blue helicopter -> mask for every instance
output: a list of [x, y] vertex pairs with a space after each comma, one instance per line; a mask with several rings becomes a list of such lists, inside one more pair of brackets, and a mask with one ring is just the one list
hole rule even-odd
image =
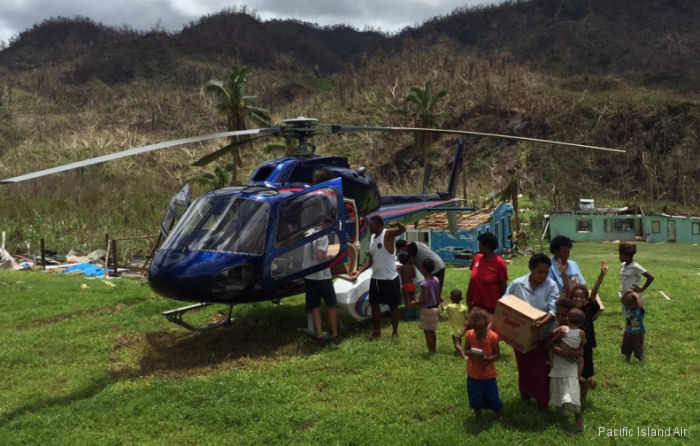
[[[265, 161], [255, 169], [246, 185], [218, 189], [202, 195], [191, 203], [187, 187], [174, 197], [161, 224], [162, 243], [152, 259], [148, 274], [148, 281], [153, 290], [164, 297], [196, 303], [162, 313], [172, 322], [191, 330], [199, 331], [230, 324], [233, 305], [280, 299], [303, 292], [303, 276], [328, 268], [334, 273], [339, 317], [346, 321], [360, 321], [371, 316], [367, 299], [371, 269], [356, 279], [350, 276], [357, 268], [362, 248], [362, 240], [366, 241], [368, 217], [377, 214], [388, 220], [402, 219], [454, 204], [456, 179], [463, 148], [461, 142], [457, 144], [449, 178], [447, 191], [429, 194], [380, 196], [375, 180], [364, 168], [352, 169], [346, 157], [315, 155], [315, 145], [308, 140], [316, 135], [358, 132], [422, 132], [493, 137], [620, 152], [616, 149], [505, 135], [456, 130], [391, 127], [351, 126], [321, 124], [315, 119], [300, 117], [274, 127], [219, 133], [154, 144], [2, 180], [0, 183], [14, 183], [138, 154], [216, 138], [239, 137], [239, 141], [201, 159], [194, 164], [205, 164], [238, 144], [272, 136], [298, 140], [298, 155]], [[182, 318], [185, 313], [211, 304], [228, 304], [228, 312], [221, 321], [203, 326], [192, 325]], [[320, 261], [309, 255], [311, 243], [322, 237], [329, 237], [329, 259]]]

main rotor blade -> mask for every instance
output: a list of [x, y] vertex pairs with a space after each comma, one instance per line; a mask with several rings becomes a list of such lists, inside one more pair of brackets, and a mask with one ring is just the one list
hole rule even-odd
[[559, 141], [500, 134], [469, 131], [440, 129], [422, 128], [396, 127], [351, 126], [333, 126], [333, 133], [341, 133], [347, 131], [351, 132], [370, 131], [407, 132], [407, 131], [428, 132], [450, 134], [456, 134], [476, 136], [490, 137], [520, 141], [526, 141], [572, 147], [598, 150], [614, 152], [625, 153], [625, 150], [596, 146]]
[[181, 139], [158, 143], [131, 149], [64, 165], [38, 171], [11, 178], [0, 180], [0, 184], [16, 183], [52, 174], [101, 163], [152, 151], [213, 139], [233, 136], [248, 135], [253, 135], [267, 129], [250, 129], [248, 130], [223, 132]]
[[217, 159], [241, 145], [252, 142], [265, 136], [258, 136], [258, 137], [235, 141], [222, 148], [203, 157], [191, 164], [194, 166], [202, 167], [212, 162]]

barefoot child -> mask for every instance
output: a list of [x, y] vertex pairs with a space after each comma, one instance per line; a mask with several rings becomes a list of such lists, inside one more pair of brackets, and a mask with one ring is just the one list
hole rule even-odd
[[626, 361], [629, 362], [632, 352], [641, 364], [643, 360], [643, 355], [644, 351], [643, 347], [644, 335], [646, 331], [644, 324], [645, 310], [640, 294], [633, 291], [628, 291], [622, 296], [621, 301], [624, 306], [626, 321], [621, 350], [622, 354], [626, 356]]
[[[620, 297], [629, 290], [639, 294], [643, 305], [644, 299], [643, 292], [647, 289], [654, 280], [654, 276], [649, 273], [645, 268], [632, 259], [636, 253], [636, 245], [628, 243], [621, 243], [619, 246], [619, 259], [622, 263], [621, 274]], [[646, 279], [645, 284], [641, 287], [641, 278], [643, 275]]]
[[585, 407], [585, 402], [588, 388], [595, 388], [595, 383], [592, 378], [594, 374], [593, 355], [593, 348], [597, 347], [594, 326], [594, 319], [601, 307], [596, 300], [596, 296], [600, 286], [608, 270], [608, 266], [606, 262], [602, 260], [600, 273], [590, 293], [585, 285], [577, 285], [573, 287], [572, 294], [572, 298], [577, 308], [581, 309], [584, 313], [585, 317], [583, 328], [587, 341], [584, 347], [583, 354], [583, 367], [581, 375], [584, 380], [581, 384], [581, 402], [582, 408]]
[[415, 279], [416, 281], [416, 271], [412, 259], [404, 251], [399, 251], [398, 259], [401, 266], [397, 267], [400, 277], [402, 286], [401, 289], [401, 293], [404, 300], [405, 306], [404, 321], [418, 320], [417, 309], [409, 309], [408, 304], [415, 299], [416, 289]]
[[423, 260], [420, 271], [424, 275], [424, 279], [421, 285], [421, 292], [420, 299], [409, 303], [408, 308], [420, 308], [420, 329], [424, 330], [426, 342], [429, 353], [436, 353], [436, 333], [441, 299], [439, 293], [440, 286], [439, 279], [431, 273], [434, 267], [434, 263], [432, 259], [428, 258]]
[[474, 411], [476, 417], [481, 417], [481, 409], [489, 409], [494, 411], [500, 418], [503, 414], [503, 404], [499, 397], [496, 378], [497, 374], [494, 364], [494, 360], [500, 358], [499, 336], [489, 328], [490, 318], [487, 312], [479, 308], [475, 308], [469, 313], [468, 324], [472, 328], [465, 333], [466, 340], [465, 349], [462, 353], [464, 358], [467, 362], [467, 387], [470, 405]]
[[[583, 429], [583, 418], [581, 410], [579, 375], [579, 361], [569, 357], [556, 354], [558, 349], [556, 349], [552, 362], [552, 367], [549, 374], [550, 382], [549, 386], [550, 394], [549, 404], [558, 407], [565, 416], [570, 409], [575, 415], [576, 429], [580, 431]], [[562, 325], [554, 330], [556, 337], [560, 337], [563, 345], [573, 350], [582, 348], [586, 341], [585, 334], [581, 328], [585, 318], [584, 314], [579, 308], [573, 308], [567, 314], [568, 325]]]
[[445, 306], [444, 301], [441, 305], [443, 312], [447, 314], [448, 320], [448, 325], [455, 349], [455, 353], [463, 357], [462, 339], [465, 334], [467, 323], [468, 311], [467, 307], [459, 303], [462, 299], [462, 292], [458, 289], [453, 289], [450, 294], [451, 303], [446, 305]]

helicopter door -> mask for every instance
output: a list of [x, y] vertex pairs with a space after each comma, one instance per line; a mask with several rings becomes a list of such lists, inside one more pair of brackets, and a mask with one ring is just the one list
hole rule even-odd
[[298, 279], [310, 274], [318, 272], [347, 260], [347, 235], [345, 231], [345, 211], [343, 200], [341, 179], [337, 178], [308, 188], [300, 192], [284, 198], [277, 206], [271, 223], [275, 227], [273, 236], [268, 238], [263, 273], [265, 282], [277, 287], [291, 280]]
[[187, 182], [179, 192], [172, 197], [161, 222], [161, 239], [165, 240], [170, 231], [184, 214], [191, 204], [189, 185]]

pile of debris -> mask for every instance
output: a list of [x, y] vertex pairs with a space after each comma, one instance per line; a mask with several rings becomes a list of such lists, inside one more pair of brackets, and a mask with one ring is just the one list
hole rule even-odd
[[11, 255], [4, 247], [0, 247], [0, 269], [23, 270], [42, 270], [69, 275], [83, 275], [90, 277], [118, 276], [140, 278], [145, 277], [145, 260], [134, 260], [126, 267], [118, 267], [115, 274], [114, 268], [105, 268], [107, 253], [105, 249], [98, 249], [86, 254], [71, 250], [67, 255], [50, 252], [46, 252], [43, 257], [39, 256], [34, 257], [22, 255]]
[[108, 249], [96, 249], [86, 254], [71, 250], [65, 255], [45, 249], [44, 239], [41, 240], [41, 254], [33, 257], [27, 243], [27, 255], [16, 254], [12, 256], [5, 248], [5, 232], [2, 231], [2, 243], [0, 247], [0, 269], [23, 270], [33, 270], [37, 269], [71, 275], [83, 275], [89, 277], [127, 277], [143, 279], [147, 274], [148, 260], [153, 254], [156, 245], [152, 245], [151, 252], [146, 259], [133, 259], [126, 265], [118, 263], [117, 241], [159, 239], [158, 236], [147, 236], [115, 239], [111, 239], [105, 234]]

